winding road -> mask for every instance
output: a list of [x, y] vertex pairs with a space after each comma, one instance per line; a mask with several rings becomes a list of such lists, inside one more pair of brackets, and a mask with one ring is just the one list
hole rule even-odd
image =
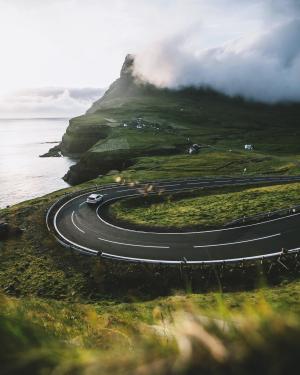
[[[95, 192], [104, 194], [104, 201], [97, 207], [88, 206], [85, 202], [87, 197], [91, 192], [82, 192], [68, 199], [56, 208], [51, 219], [51, 225], [57, 239], [64, 244], [90, 255], [98, 255], [109, 258], [135, 262], [172, 263], [211, 263], [230, 262], [276, 256], [280, 254], [283, 248], [291, 252], [297, 252], [300, 247], [300, 212], [296, 212], [290, 215], [262, 222], [240, 226], [207, 231], [182, 232], [168, 233], [132, 230], [116, 226], [105, 219], [104, 210], [105, 206], [117, 200], [127, 197], [143, 194], [142, 186], [129, 186], [114, 184], [100, 187]], [[300, 176], [290, 177], [217, 178], [213, 179], [204, 178], [169, 181], [161, 181], [153, 183], [155, 191], [178, 192], [205, 187], [209, 188], [223, 186], [248, 185], [257, 185], [295, 182], [300, 180]]]

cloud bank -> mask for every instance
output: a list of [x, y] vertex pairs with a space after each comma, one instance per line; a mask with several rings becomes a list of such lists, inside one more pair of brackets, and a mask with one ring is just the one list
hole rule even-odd
[[37, 89], [33, 89], [23, 90], [0, 96], [0, 118], [9, 118], [16, 117], [20, 118], [41, 117], [71, 117], [83, 114], [91, 105], [96, 100], [102, 95], [104, 91], [103, 89], [88, 88], [41, 88]]
[[[49, 1], [31, 0], [0, 0], [0, 42], [1, 48], [0, 71], [0, 93], [30, 87], [107, 87], [118, 75], [126, 53], [137, 54], [137, 73], [157, 85], [175, 87], [184, 85], [211, 86], [230, 95], [242, 95], [248, 98], [270, 102], [285, 100], [299, 100], [299, 40], [300, 0], [117, 0], [53, 0]], [[49, 109], [66, 115], [72, 102], [75, 107], [75, 113], [86, 109], [84, 101], [68, 91], [62, 90], [59, 95], [37, 96], [39, 110], [43, 113]], [[0, 110], [13, 105], [27, 111], [30, 106], [24, 98], [17, 97], [15, 105], [2, 98]]]
[[152, 45], [141, 53], [137, 54], [135, 72], [141, 78], [161, 87], [178, 88], [184, 86], [209, 87], [231, 96], [242, 96], [247, 99], [271, 103], [286, 101], [300, 101], [300, 2], [286, 0], [284, 9], [282, 9], [283, 1], [274, 1], [265, 8], [265, 20], [269, 20], [269, 26], [258, 33], [244, 35], [239, 38], [211, 48], [199, 49], [194, 44], [190, 46], [190, 41], [195, 39], [195, 32], [201, 39], [201, 28], [183, 33], [156, 43]]

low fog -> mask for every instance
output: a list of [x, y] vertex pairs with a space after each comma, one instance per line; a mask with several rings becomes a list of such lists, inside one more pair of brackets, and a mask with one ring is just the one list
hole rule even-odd
[[170, 38], [154, 43], [137, 55], [136, 60], [135, 74], [143, 79], [161, 87], [178, 88], [184, 86], [209, 87], [231, 96], [242, 96], [248, 99], [271, 103], [283, 101], [300, 101], [300, 2], [287, 0], [266, 2], [267, 8], [263, 8], [265, 12], [263, 18], [265, 23], [261, 31], [256, 33], [248, 33], [240, 37], [209, 48], [198, 48], [194, 41], [191, 45], [191, 40], [200, 40], [206, 37], [206, 32], [201, 32], [201, 24], [197, 29], [193, 28]]
[[54, 117], [71, 117], [83, 114], [91, 105], [95, 101], [102, 95], [104, 90], [100, 89], [90, 88], [42, 88], [38, 89], [29, 89], [17, 91], [10, 94], [4, 94], [0, 95], [0, 118], [9, 118]]

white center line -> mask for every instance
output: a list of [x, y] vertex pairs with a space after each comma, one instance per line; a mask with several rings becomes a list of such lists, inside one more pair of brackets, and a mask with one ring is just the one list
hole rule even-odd
[[224, 243], [208, 245], [202, 245], [192, 246], [195, 248], [203, 248], [212, 247], [225, 246], [239, 244], [244, 243], [257, 241], [270, 238], [281, 236], [281, 233], [279, 233], [272, 235], [258, 238], [247, 240], [234, 242]]
[[193, 185], [198, 184], [196, 185], [203, 184], [208, 184], [211, 182], [189, 182], [191, 183], [187, 183], [187, 185]]
[[78, 227], [74, 221], [74, 217], [75, 211], [73, 211], [71, 216], [71, 220], [74, 226], [81, 232], [85, 234], [85, 233], [82, 229]]
[[115, 192], [118, 193], [133, 191], [137, 191], [137, 188], [133, 189], [129, 189], [119, 190]]
[[148, 245], [132, 244], [125, 243], [114, 241], [109, 240], [102, 238], [98, 238], [99, 240], [115, 244], [123, 245], [128, 246], [138, 247], [151, 248], [170, 248], [170, 246], [164, 246]]
[[176, 183], [178, 184], [174, 184], [162, 185], [158, 185], [154, 187], [159, 188], [161, 189], [162, 188], [171, 187], [183, 185], [181, 184]]

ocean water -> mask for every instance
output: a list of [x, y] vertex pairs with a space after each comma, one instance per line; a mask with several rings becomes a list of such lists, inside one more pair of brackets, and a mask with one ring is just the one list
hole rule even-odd
[[62, 180], [63, 176], [75, 161], [67, 157], [49, 158], [40, 158], [39, 155], [44, 154], [60, 140], [68, 124], [68, 119], [0, 119], [0, 208], [43, 195], [68, 186], [68, 184]]

